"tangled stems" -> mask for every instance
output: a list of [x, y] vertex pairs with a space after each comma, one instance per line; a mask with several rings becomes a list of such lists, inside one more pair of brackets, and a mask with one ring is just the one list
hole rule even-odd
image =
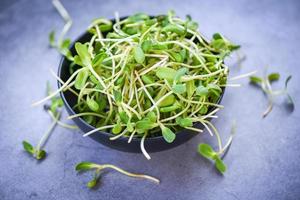
[[84, 44], [79, 43], [75, 44], [76, 55], [69, 56], [71, 75], [69, 79], [62, 83], [62, 87], [47, 98], [36, 103], [38, 104], [65, 90], [72, 90], [77, 98], [77, 104], [73, 107], [77, 114], [69, 118], [80, 117], [96, 128], [83, 136], [87, 136], [100, 130], [114, 133], [112, 140], [122, 137], [128, 137], [128, 143], [135, 137], [141, 138], [141, 149], [145, 156], [150, 159], [143, 145], [146, 138], [161, 135], [169, 144], [175, 140], [177, 131], [185, 128], [195, 131], [201, 132], [202, 130], [193, 127], [193, 123], [200, 121], [209, 131], [212, 136], [216, 129], [202, 116], [210, 116], [216, 118], [214, 107], [222, 108], [218, 101], [226, 84], [228, 73], [228, 67], [224, 64], [224, 60], [231, 52], [240, 47], [231, 43], [224, 37], [219, 34], [215, 34], [210, 42], [197, 31], [197, 25], [189, 16], [184, 20], [178, 19], [172, 11], [165, 16], [159, 16], [152, 18], [145, 14], [139, 13], [120, 20], [117, 14], [114, 24], [109, 20], [101, 18], [94, 20], [88, 30], [91, 35], [90, 41]]

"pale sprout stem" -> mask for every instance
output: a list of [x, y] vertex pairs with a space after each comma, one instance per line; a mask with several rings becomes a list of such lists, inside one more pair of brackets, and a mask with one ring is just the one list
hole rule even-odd
[[105, 126], [101, 126], [103, 127], [96, 128], [84, 134], [83, 137], [89, 136], [90, 135], [98, 131], [107, 129], [112, 128], [116, 125], [107, 125]]
[[36, 106], [50, 99], [58, 94], [59, 92], [64, 90], [68, 85], [75, 77], [78, 73], [84, 69], [85, 68], [80, 68], [82, 69], [79, 69], [71, 75], [69, 79], [57, 90], [49, 95], [43, 99], [32, 104], [32, 106]]
[[38, 144], [36, 148], [37, 153], [39, 150], [40, 152], [40, 150], [46, 142], [51, 134], [53, 129], [54, 129], [57, 123], [57, 122], [61, 115], [61, 112], [58, 112], [54, 119], [55, 120], [51, 123], [46, 132], [41, 139]]
[[231, 130], [230, 136], [227, 142], [223, 148], [221, 152], [218, 152], [221, 154], [226, 151], [227, 147], [228, 148], [232, 142], [233, 138], [236, 133], [236, 121], [234, 120], [232, 125]]
[[[172, 94], [174, 93], [171, 91], [168, 92], [168, 93], [163, 96], [158, 100], [154, 103], [156, 104], [154, 104], [148, 109], [143, 112], [143, 113], [147, 113], [151, 111], [157, 107], [158, 107], [159, 104], [165, 99]], [[145, 86], [142, 88], [147, 88]]]
[[202, 75], [188, 76], [184, 76], [180, 79], [184, 82], [185, 82], [196, 79], [201, 79], [199, 80], [206, 78], [211, 77], [218, 74], [222, 73], [224, 70], [225, 69], [220, 69], [214, 72], [212, 72], [208, 74]]
[[145, 149], [144, 144], [146, 136], [147, 138], [147, 133], [145, 133], [142, 138], [140, 143], [140, 147], [143, 154], [149, 161], [151, 158], [150, 156]]
[[100, 167], [100, 169], [110, 168], [115, 170], [121, 173], [130, 177], [145, 179], [147, 179], [155, 182], [159, 184], [160, 182], [160, 180], [154, 177], [148, 175], [140, 174], [135, 174], [122, 169], [116, 166], [109, 164], [102, 164], [104, 165], [99, 165]]
[[165, 63], [167, 61], [168, 57], [163, 58], [161, 61], [160, 61], [155, 64], [149, 68], [145, 70], [140, 73], [141, 76], [146, 74], [151, 71], [163, 65], [163, 63]]
[[[62, 127], [70, 129], [78, 129], [78, 127], [74, 125], [70, 125], [62, 122], [59, 120], [57, 120], [57, 124], [61, 126]], [[56, 118], [50, 110], [48, 110], [48, 112], [51, 117], [55, 122]]]
[[244, 74], [240, 75], [230, 78], [231, 81], [236, 80], [243, 79], [244, 78], [248, 78], [248, 77], [253, 75], [257, 73], [257, 70]]
[[213, 115], [219, 111], [221, 109], [218, 108], [214, 110], [206, 115], [202, 116], [201, 119], [204, 119]]
[[115, 140], [121, 137], [127, 133], [127, 131], [125, 128], [121, 133], [113, 137], [108, 138], [111, 140]]
[[80, 113], [68, 116], [67, 119], [71, 119], [83, 116], [94, 116], [102, 118], [106, 118], [107, 116], [99, 114], [99, 113], [90, 112], [86, 112], [84, 113]]
[[214, 135], [210, 128], [207, 126], [205, 122], [201, 120], [202, 121], [198, 121], [206, 128], [204, 129], [208, 129], [207, 130], [212, 137]]
[[131, 143], [132, 140], [136, 132], [137, 131], [133, 131], [130, 136], [128, 140], [128, 143]]
[[209, 73], [211, 73], [211, 72], [206, 66], [203, 60], [204, 59], [201, 59], [197, 53], [196, 53], [191, 49], [185, 45], [177, 41], [167, 41], [165, 42], [161, 42], [161, 44], [175, 44], [182, 47], [183, 48], [187, 49], [190, 53], [194, 55], [201, 64], [204, 69]]
[[185, 129], [188, 129], [193, 131], [202, 133], [203, 131], [204, 130], [192, 127], [185, 127]]
[[203, 120], [205, 124], [206, 122], [213, 130], [216, 136], [218, 142], [219, 152], [221, 152], [223, 148], [222, 147], [222, 143], [219, 132], [218, 131], [215, 126], [212, 125], [209, 121]]
[[[148, 91], [145, 87], [142, 81], [139, 76], [139, 74], [135, 71], [136, 76], [141, 85], [141, 86], [145, 92], [149, 99], [153, 105], [156, 105], [155, 102], [151, 96]], [[160, 117], [160, 113], [159, 110], [157, 106], [155, 106], [155, 108], [157, 112], [157, 119], [158, 121]]]
[[240, 87], [243, 85], [239, 84], [227, 84], [223, 85], [218, 85], [221, 87]]
[[[54, 71], [50, 68], [50, 72], [52, 76], [56, 79], [62, 84], [66, 83], [64, 81], [63, 82], [61, 78], [56, 75]], [[68, 88], [69, 92], [70, 91], [77, 96], [80, 95], [78, 93], [71, 88], [69, 87], [66, 88], [67, 89]]]
[[68, 32], [72, 25], [72, 21], [70, 16], [69, 15], [67, 11], [64, 7], [59, 0], [52, 0], [52, 3], [59, 13], [66, 23], [64, 26], [59, 38], [58, 42], [59, 46], [61, 44], [64, 37], [67, 32]]

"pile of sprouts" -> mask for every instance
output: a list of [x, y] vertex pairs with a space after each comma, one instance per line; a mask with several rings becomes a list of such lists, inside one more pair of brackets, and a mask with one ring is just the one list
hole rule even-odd
[[86, 43], [75, 42], [76, 55], [72, 55], [69, 50], [65, 49], [64, 53], [70, 62], [70, 78], [64, 82], [57, 76], [62, 85], [58, 90], [36, 104], [41, 103], [68, 89], [77, 96], [77, 104], [72, 108], [78, 113], [68, 118], [80, 117], [96, 128], [83, 135], [100, 134], [96, 131], [104, 131], [112, 133], [111, 141], [126, 136], [129, 144], [134, 137], [141, 138], [141, 149], [146, 158], [151, 159], [144, 147], [144, 140], [148, 137], [158, 136], [162, 135], [166, 142], [171, 143], [175, 140], [177, 132], [183, 129], [187, 129], [197, 132], [203, 132], [203, 130], [195, 127], [195, 123], [201, 123], [211, 135], [216, 135], [220, 151], [223, 150], [219, 133], [208, 119], [217, 118], [216, 114], [223, 106], [218, 103], [226, 84], [229, 71], [223, 60], [233, 51], [240, 47], [233, 44], [220, 34], [216, 33], [210, 41], [197, 31], [198, 25], [188, 15], [184, 21], [178, 17], [172, 11], [165, 15], [153, 17], [140, 13], [121, 19], [117, 15], [114, 21], [102, 18], [94, 20], [89, 27], [90, 41]]

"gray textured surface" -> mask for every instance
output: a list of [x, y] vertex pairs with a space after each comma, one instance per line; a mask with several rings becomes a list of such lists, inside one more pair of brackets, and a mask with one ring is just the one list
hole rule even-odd
[[[120, 15], [127, 15], [140, 10], [152, 14], [164, 13], [169, 9], [175, 9], [180, 17], [190, 13], [199, 24], [201, 30], [208, 36], [217, 31], [222, 33], [243, 46], [243, 50], [248, 57], [241, 70], [232, 69], [232, 75], [262, 68], [266, 65], [274, 66], [273, 69], [280, 72], [284, 78], [290, 74], [294, 74], [289, 89], [296, 102], [296, 111], [291, 114], [287, 112], [282, 104], [284, 100], [279, 98], [273, 111], [265, 120], [260, 119], [261, 113], [266, 107], [266, 99], [260, 92], [247, 84], [247, 80], [242, 80], [244, 87], [237, 89], [227, 89], [223, 102], [226, 108], [220, 112], [220, 119], [213, 121], [225, 138], [227, 137], [232, 119], [237, 119], [238, 131], [230, 152], [225, 159], [229, 170], [223, 178], [214, 169], [211, 164], [196, 154], [197, 144], [203, 141], [216, 144], [214, 139], [205, 134], [175, 149], [159, 153], [153, 153], [151, 161], [147, 161], [142, 155], [118, 152], [107, 148], [87, 138], [82, 138], [78, 132], [57, 128], [46, 147], [49, 154], [47, 159], [40, 164], [23, 152], [21, 145], [22, 140], [26, 139], [35, 144], [51, 120], [41, 108], [31, 108], [30, 104], [44, 96], [45, 80], [53, 80], [49, 72], [49, 67], [56, 70], [60, 57], [55, 51], [48, 48], [48, 32], [54, 28], [61, 31], [63, 23], [49, 1], [38, 0], [0, 1], [0, 78], [1, 82], [0, 89], [0, 196], [0, 200], [49, 199], [181, 199], [300, 199], [300, 136], [299, 89], [300, 79], [299, 75], [300, 13], [300, 3], [296, 1], [225, 1], [221, 2], [209, 1], [163, 1], [159, 0], [143, 1], [63, 1], [74, 21], [74, 25], [69, 35], [73, 40], [81, 33], [93, 18], [99, 16], [112, 17], [115, 10], [119, 11]], [[77, 175], [73, 168], [76, 163], [85, 160], [103, 163], [113, 163], [131, 171], [147, 173], [160, 178], [162, 182], [159, 186], [150, 182], [128, 178], [114, 172], [105, 174], [102, 180], [101, 187], [96, 190], [88, 190], [85, 185], [89, 178], [88, 174]], [[283, 85], [283, 81], [275, 86]]]

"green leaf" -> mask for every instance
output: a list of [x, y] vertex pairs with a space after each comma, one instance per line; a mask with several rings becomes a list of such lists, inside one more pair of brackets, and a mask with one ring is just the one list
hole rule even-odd
[[171, 143], [175, 140], [176, 136], [176, 135], [172, 130], [168, 128], [163, 125], [161, 125], [162, 134], [164, 139], [165, 139], [166, 142]]
[[55, 41], [55, 31], [51, 31], [49, 34], [49, 41], [50, 47], [55, 47], [56, 46]]
[[122, 127], [121, 124], [117, 123], [117, 125], [116, 123], [112, 130], [112, 133], [117, 134], [118, 134], [122, 131]]
[[71, 40], [70, 39], [66, 39], [64, 40], [63, 40], [60, 46], [61, 49], [66, 50], [66, 49], [69, 50], [69, 47], [71, 43]]
[[148, 20], [150, 17], [146, 14], [142, 13], [138, 13], [130, 16], [126, 19], [127, 23], [132, 23], [141, 21]]
[[176, 110], [180, 108], [181, 108], [181, 104], [176, 101], [173, 105], [165, 107], [160, 108], [159, 111], [162, 113], [171, 112]]
[[150, 19], [145, 21], [145, 25], [147, 26], [151, 26], [155, 24], [156, 22], [157, 24], [157, 20], [155, 17], [154, 19]]
[[157, 117], [154, 111], [150, 111], [152, 112], [147, 113], [146, 117], [152, 122], [156, 122], [157, 118]]
[[175, 61], [176, 62], [182, 63], [183, 62], [183, 58], [182, 58], [181, 54], [176, 52], [170, 51], [169, 53], [171, 57], [171, 59]]
[[214, 49], [219, 50], [223, 50], [227, 48], [226, 43], [223, 39], [215, 39], [217, 40], [213, 40], [210, 44]]
[[119, 104], [122, 102], [122, 93], [121, 92], [117, 90], [113, 90], [114, 99], [118, 105]]
[[78, 57], [79, 56], [81, 61], [84, 66], [88, 66], [91, 65], [91, 57], [88, 51], [88, 49], [86, 45], [84, 44], [82, 44], [78, 42], [76, 42], [75, 45], [76, 52], [78, 53]]
[[271, 82], [279, 80], [280, 76], [280, 74], [278, 73], [272, 73], [268, 75], [268, 80]]
[[91, 99], [88, 95], [86, 102], [89, 108], [90, 109], [95, 112], [97, 112], [99, 110], [99, 106], [97, 102], [92, 98]]
[[196, 90], [196, 94], [202, 97], [206, 97], [207, 96], [209, 91], [208, 90], [207, 88], [202, 85], [201, 85], [199, 86], [198, 86]]
[[144, 52], [143, 51], [141, 47], [140, 46], [136, 46], [134, 49], [134, 57], [136, 62], [140, 64], [142, 64], [144, 62], [145, 58]]
[[177, 82], [179, 81], [181, 77], [185, 75], [188, 71], [188, 69], [186, 68], [181, 68], [177, 70], [174, 78], [174, 81]]
[[199, 111], [200, 114], [203, 115], [207, 113], [208, 111], [208, 107], [204, 105], [204, 107], [203, 105]]
[[84, 117], [83, 115], [84, 122], [85, 120], [88, 124], [92, 124], [95, 118], [95, 116], [90, 115], [86, 115]]
[[80, 171], [94, 169], [98, 167], [97, 164], [90, 162], [81, 162], [77, 164], [75, 168], [76, 171]]
[[31, 144], [26, 141], [24, 141], [22, 142], [24, 150], [33, 155], [35, 153], [35, 149], [34, 148]]
[[172, 86], [172, 90], [173, 92], [178, 94], [182, 94], [186, 92], [186, 84], [177, 84]]
[[175, 101], [176, 100], [174, 95], [172, 94], [168, 96], [161, 101], [158, 106], [161, 107], [163, 107], [167, 106], [172, 105]]
[[152, 44], [151, 40], [146, 40], [144, 41], [143, 41], [141, 46], [144, 53], [145, 52], [146, 52], [150, 51]]
[[87, 187], [90, 188], [94, 188], [97, 184], [98, 182], [98, 178], [94, 177], [96, 178], [94, 178], [90, 181], [87, 183]]
[[145, 84], [150, 84], [154, 83], [154, 79], [149, 75], [145, 75], [141, 76], [142, 79]]
[[102, 63], [102, 62], [106, 57], [107, 59], [107, 54], [105, 52], [101, 52], [97, 54], [92, 61], [92, 65], [93, 67], [97, 66]]
[[227, 168], [223, 161], [219, 158], [219, 157], [218, 155], [215, 159], [215, 165], [216, 167], [222, 174], [225, 173]]
[[[237, 45], [233, 44], [225, 38], [220, 34], [218, 33], [216, 33], [213, 35], [213, 39], [211, 43], [210, 44], [215, 50], [220, 51], [224, 51], [228, 53], [233, 52], [231, 51], [238, 50], [240, 47], [240, 45]], [[226, 55], [228, 54], [223, 54]]]
[[78, 55], [75, 55], [73, 59], [73, 62], [77, 65], [84, 67], [80, 58]]
[[101, 32], [107, 32], [112, 30], [112, 24], [110, 20], [110, 24], [103, 24], [99, 25], [99, 28]]
[[199, 25], [198, 24], [197, 22], [193, 21], [189, 21], [187, 24], [187, 28], [192, 30], [195, 31], [197, 30]]
[[254, 76], [250, 76], [249, 79], [250, 79], [250, 83], [254, 84], [259, 85], [262, 83], [262, 79], [260, 77]]
[[228, 48], [231, 52], [237, 50], [241, 48], [241, 46], [239, 45], [230, 44], [229, 43]]
[[57, 111], [58, 106], [59, 108], [59, 101], [55, 99], [56, 100], [52, 100], [52, 102], [50, 106], [50, 109], [53, 114], [55, 114]]
[[177, 119], [176, 117], [176, 122], [179, 126], [184, 127], [189, 127], [193, 126], [193, 122], [191, 118], [184, 118], [178, 117]]
[[207, 87], [208, 91], [214, 94], [218, 97], [219, 97], [221, 92], [222, 92], [222, 89], [220, 88], [221, 87], [213, 83], [211, 83], [207, 85]]
[[167, 44], [163, 44], [155, 43], [153, 45], [152, 43], [151, 49], [156, 50], [167, 50], [168, 49], [168, 45]]
[[165, 67], [159, 67], [156, 71], [156, 76], [160, 78], [161, 79], [165, 79], [172, 82], [174, 78], [176, 75], [177, 71], [171, 68]]
[[84, 87], [89, 76], [89, 70], [86, 68], [82, 70], [77, 74], [75, 81], [75, 88], [79, 90], [83, 88]]
[[120, 113], [119, 111], [119, 116], [121, 120], [124, 124], [127, 124], [129, 120], [129, 118], [126, 113], [125, 111], [121, 111]]
[[46, 156], [46, 151], [42, 150], [40, 150], [36, 152], [36, 159], [40, 160], [45, 158]]
[[171, 32], [175, 33], [181, 36], [182, 35], [185, 33], [184, 29], [174, 24], [169, 24], [163, 28], [162, 31], [163, 32], [167, 32], [165, 33]]
[[134, 131], [134, 123], [131, 123], [129, 120], [126, 126], [127, 130], [127, 131], [132, 132]]
[[201, 144], [199, 144], [198, 148], [198, 152], [204, 157], [209, 159], [213, 159], [216, 154], [216, 153], [210, 145], [203, 143]]
[[222, 35], [219, 33], [214, 33], [213, 36], [214, 41], [215, 40], [219, 39], [223, 39]]
[[185, 49], [183, 49], [179, 52], [183, 60], [181, 61], [183, 62], [187, 59], [188, 55], [187, 50]]
[[138, 133], [142, 133], [146, 132], [146, 131], [154, 128], [155, 126], [156, 128], [156, 123], [155, 123], [149, 119], [148, 118], [144, 118], [143, 120], [136, 122], [136, 126], [135, 126], [137, 130]]
[[189, 80], [191, 81], [187, 81], [186, 84], [188, 98], [192, 97], [192, 96], [196, 89], [194, 82], [194, 80]]

